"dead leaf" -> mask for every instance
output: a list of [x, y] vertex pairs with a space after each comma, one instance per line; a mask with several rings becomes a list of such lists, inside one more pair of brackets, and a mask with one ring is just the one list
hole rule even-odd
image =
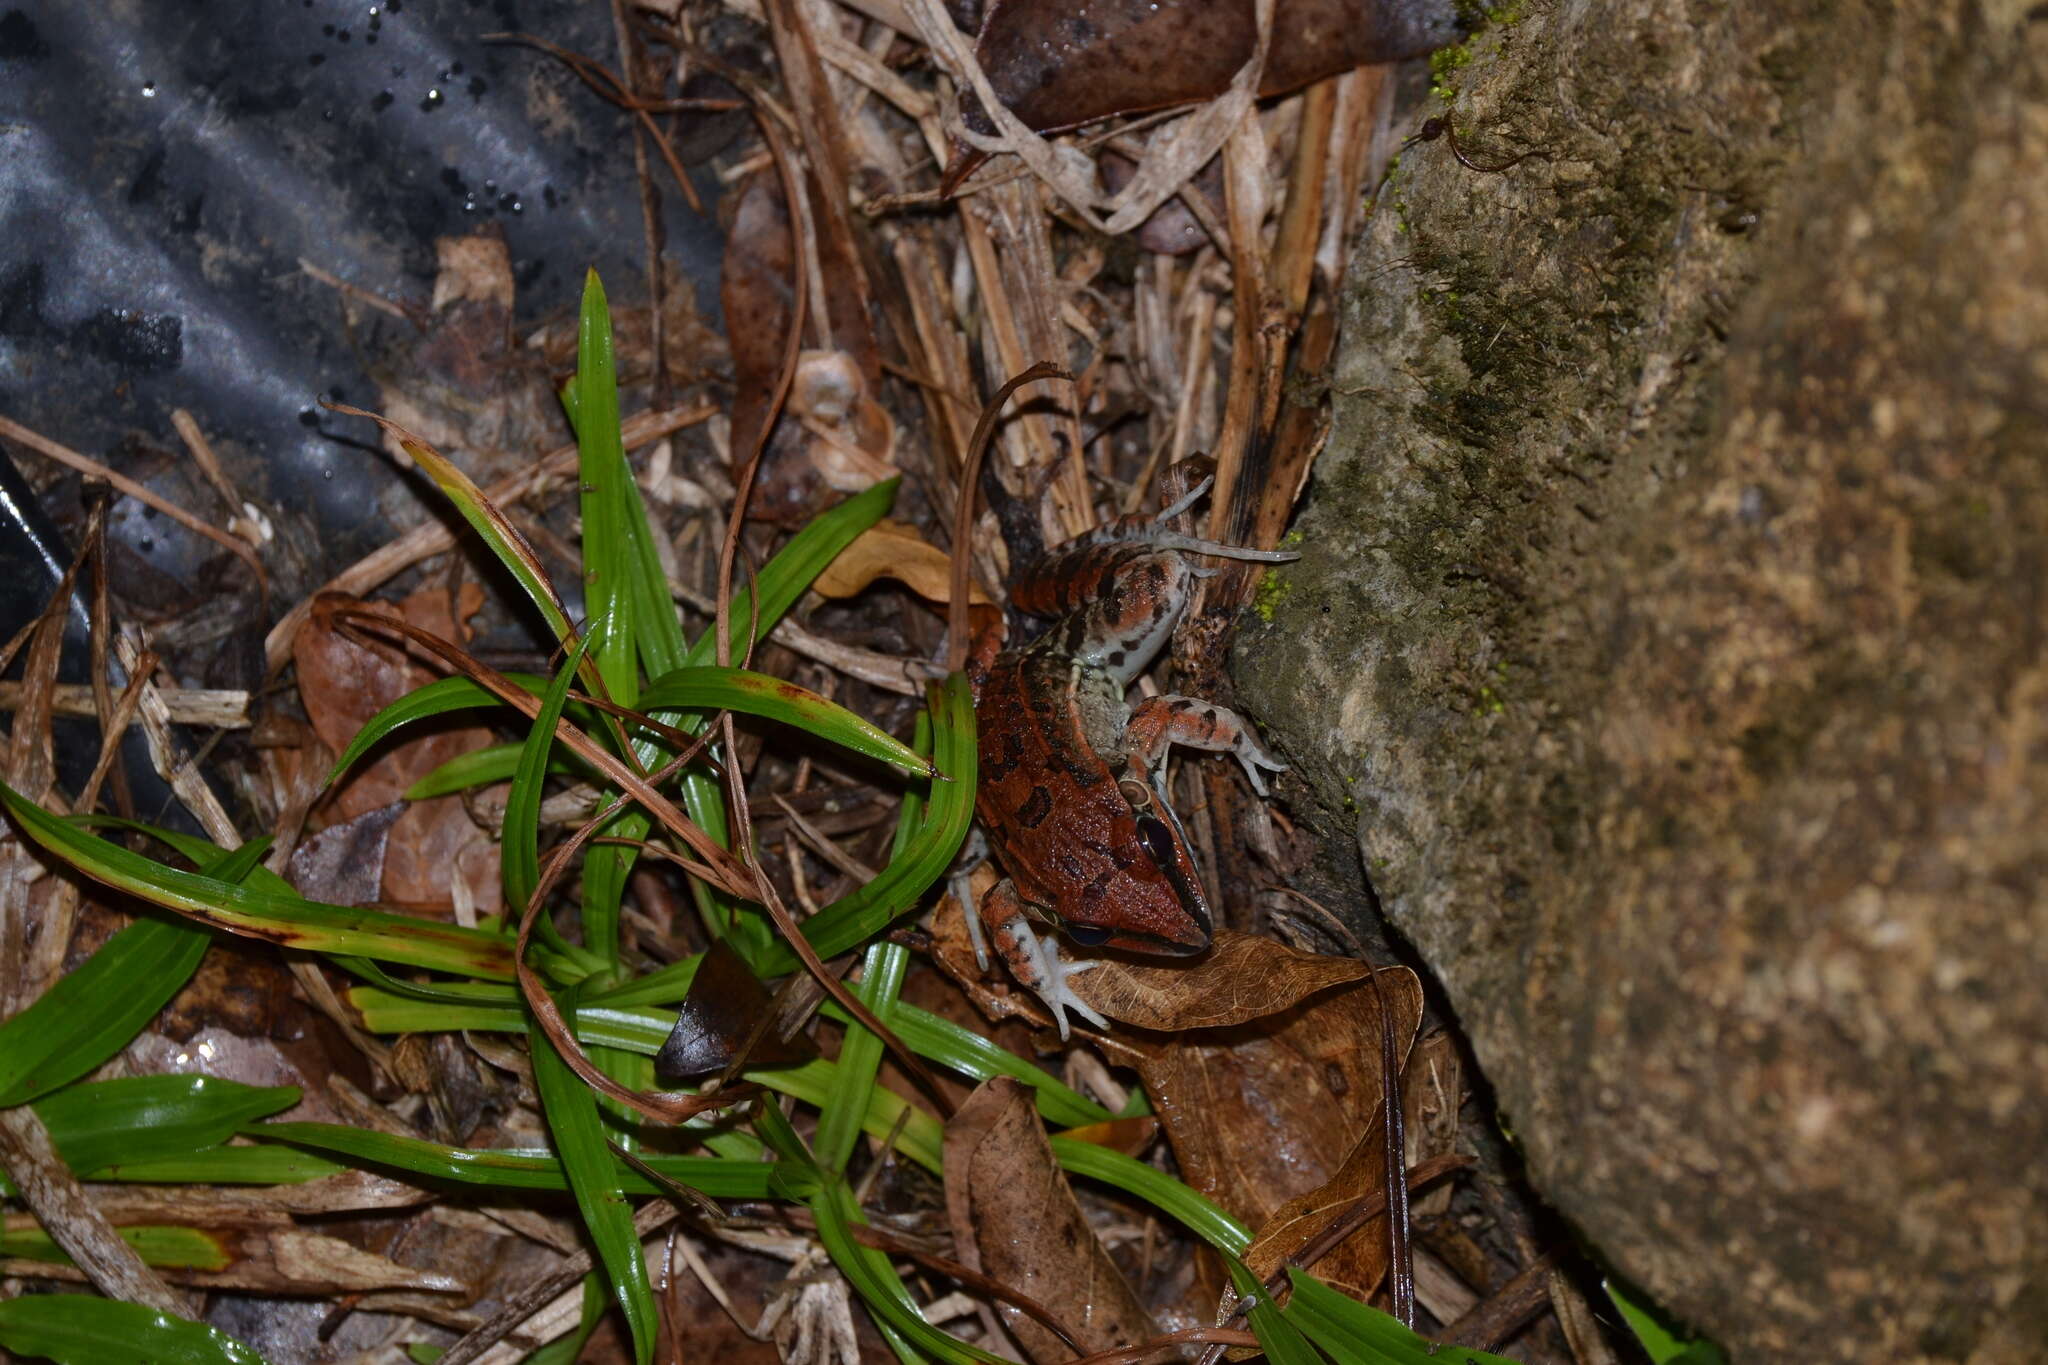
[[[1386, 1193], [1386, 1175], [1380, 1123], [1376, 1121], [1358, 1139], [1348, 1157], [1331, 1178], [1314, 1189], [1287, 1201], [1257, 1230], [1242, 1259], [1255, 1276], [1266, 1279], [1288, 1259], [1348, 1213], [1361, 1200]], [[1366, 1303], [1385, 1273], [1388, 1255], [1385, 1213], [1366, 1221], [1317, 1261], [1314, 1272], [1323, 1282], [1355, 1299]]]
[[[1253, 1228], [1264, 1228], [1288, 1202], [1327, 1185], [1374, 1126], [1381, 1099], [1381, 1008], [1371, 983], [1361, 980], [1316, 995], [1286, 1012], [1243, 1025], [1153, 1040], [1108, 1039], [1103, 1047], [1138, 1067], [1188, 1182]], [[1420, 1022], [1420, 980], [1406, 967], [1389, 967], [1376, 973], [1391, 1008], [1398, 1051], [1404, 1056]], [[1318, 1272], [1352, 1283], [1375, 1281], [1385, 1271], [1385, 1243], [1353, 1238]]]
[[743, 1046], [753, 1039], [750, 1062], [769, 1066], [801, 1062], [817, 1055], [816, 1045], [802, 1032], [785, 1040], [773, 1027], [759, 1029], [762, 1018], [775, 1010], [776, 1000], [723, 939], [714, 942], [697, 968], [670, 1035], [655, 1058], [656, 1075], [666, 1083], [677, 1083], [725, 1070]]
[[[931, 602], [945, 604], [950, 596], [951, 559], [908, 524], [885, 518], [861, 534], [833, 560], [811, 585], [821, 594], [835, 598], [851, 597], [865, 590], [879, 577], [893, 578]], [[984, 606], [993, 605], [977, 585], [969, 589], [970, 604]]]
[[1061, 1136], [1118, 1151], [1128, 1156], [1137, 1157], [1149, 1147], [1158, 1135], [1159, 1123], [1154, 1116], [1141, 1115], [1111, 1120], [1066, 1130]]
[[[196, 1230], [211, 1244], [208, 1264], [201, 1266], [158, 1266], [157, 1271], [167, 1282], [208, 1288], [318, 1295], [340, 1292], [398, 1288], [453, 1293], [464, 1293], [467, 1287], [458, 1279], [437, 1271], [404, 1266], [335, 1238], [298, 1228], [283, 1212], [247, 1208], [219, 1211]], [[70, 1279], [85, 1278], [75, 1267], [21, 1259], [0, 1262], [0, 1273]], [[8, 1215], [4, 1223], [9, 1233], [27, 1233], [39, 1229], [31, 1215]]]
[[307, 898], [338, 905], [361, 906], [377, 901], [383, 883], [386, 848], [391, 827], [405, 811], [404, 803], [393, 803], [329, 827], [301, 842], [292, 852], [289, 865], [289, 880]]
[[509, 253], [502, 231], [491, 231], [462, 236], [436, 238], [437, 269], [431, 306], [436, 313], [462, 300], [484, 303], [509, 312], [514, 304], [514, 282]]
[[[452, 607], [446, 589], [422, 589], [397, 604], [366, 602], [338, 593], [322, 593], [292, 645], [301, 695], [315, 733], [330, 751], [341, 752], [361, 727], [384, 706], [440, 675], [396, 646], [337, 628], [337, 613], [355, 608], [459, 642], [467, 635], [458, 623], [481, 607], [482, 589], [466, 582], [458, 608]], [[494, 910], [500, 901], [500, 858], [489, 836], [469, 819], [458, 796], [410, 804], [392, 826], [386, 838], [382, 900], [418, 909], [446, 909], [452, 902], [451, 881], [459, 871], [475, 904]], [[398, 802], [411, 783], [455, 756], [493, 742], [492, 731], [481, 727], [429, 728], [381, 747], [352, 771], [326, 799], [322, 809], [343, 821]]]
[[947, 1207], [958, 1259], [1037, 1302], [1061, 1320], [1077, 1338], [1073, 1347], [1014, 1305], [998, 1304], [1004, 1323], [1032, 1360], [1046, 1364], [1143, 1341], [1154, 1335], [1153, 1325], [1131, 1288], [1090, 1227], [1054, 1159], [1028, 1086], [1000, 1075], [981, 1085], [948, 1125], [944, 1155]]
[[1083, 1001], [1117, 1022], [1162, 1031], [1228, 1027], [1282, 1012], [1315, 993], [1365, 977], [1372, 968], [1360, 960], [1304, 952], [1268, 938], [1219, 929], [1209, 950], [1198, 958], [1169, 960], [1103, 955], [1091, 969], [1071, 979], [1071, 987]]

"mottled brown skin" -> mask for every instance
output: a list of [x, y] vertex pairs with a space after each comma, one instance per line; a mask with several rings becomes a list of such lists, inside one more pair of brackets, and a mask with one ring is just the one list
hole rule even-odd
[[1131, 754], [1124, 738], [1131, 713], [1123, 691], [1161, 648], [1186, 602], [1193, 577], [1177, 551], [1090, 539], [1045, 559], [1013, 589], [1012, 600], [1025, 610], [1058, 617], [1052, 629], [1031, 644], [998, 654], [977, 677], [980, 783], [976, 806], [997, 858], [1024, 902], [1049, 914], [1082, 943], [1157, 954], [1198, 954], [1210, 941], [1212, 918], [1178, 821], [1153, 786], [1148, 766]]

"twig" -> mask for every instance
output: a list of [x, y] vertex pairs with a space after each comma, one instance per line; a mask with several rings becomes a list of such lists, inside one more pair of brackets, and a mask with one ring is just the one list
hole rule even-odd
[[5, 417], [0, 415], [0, 434], [83, 474], [100, 479], [234, 554], [248, 565], [267, 595], [267, 574], [260, 559], [249, 545], [240, 538], [218, 528], [124, 475]]

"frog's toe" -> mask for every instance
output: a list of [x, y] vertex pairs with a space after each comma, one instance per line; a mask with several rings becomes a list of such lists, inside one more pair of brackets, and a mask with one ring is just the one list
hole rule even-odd
[[1273, 757], [1247, 735], [1242, 734], [1231, 750], [1240, 763], [1255, 792], [1262, 797], [1267, 796], [1269, 792], [1261, 770], [1276, 773], [1289, 771], [1288, 765]]
[[1067, 1016], [1069, 1010], [1096, 1028], [1106, 1032], [1110, 1030], [1109, 1020], [1075, 994], [1067, 982], [1072, 978], [1101, 964], [1096, 961], [1067, 962], [1054, 951], [1045, 965], [1044, 981], [1036, 991], [1053, 1016], [1063, 1042], [1071, 1036]]

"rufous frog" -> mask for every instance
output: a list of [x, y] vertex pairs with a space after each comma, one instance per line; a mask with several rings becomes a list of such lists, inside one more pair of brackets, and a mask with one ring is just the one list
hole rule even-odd
[[1164, 796], [1165, 761], [1172, 744], [1235, 755], [1259, 795], [1267, 793], [1261, 771], [1285, 771], [1234, 712], [1195, 698], [1157, 694], [1130, 706], [1125, 693], [1168, 642], [1200, 579], [1214, 573], [1190, 562], [1197, 555], [1281, 561], [1298, 557], [1290, 552], [1248, 550], [1182, 535], [1170, 524], [1207, 492], [1208, 479], [1154, 518], [1131, 517], [1069, 541], [1028, 568], [1012, 586], [1011, 601], [1020, 610], [1053, 620], [1050, 628], [1029, 643], [997, 653], [984, 641], [972, 665], [979, 733], [977, 812], [1004, 879], [975, 907], [961, 871], [954, 876], [979, 964], [987, 969], [984, 927], [1016, 979], [1043, 999], [1066, 1038], [1068, 1008], [1102, 1029], [1108, 1023], [1069, 989], [1068, 978], [1097, 964], [1063, 960], [1056, 944], [1032, 931], [1031, 919], [1050, 919], [1078, 945], [1178, 957], [1200, 954], [1211, 941], [1212, 915], [1183, 827]]

